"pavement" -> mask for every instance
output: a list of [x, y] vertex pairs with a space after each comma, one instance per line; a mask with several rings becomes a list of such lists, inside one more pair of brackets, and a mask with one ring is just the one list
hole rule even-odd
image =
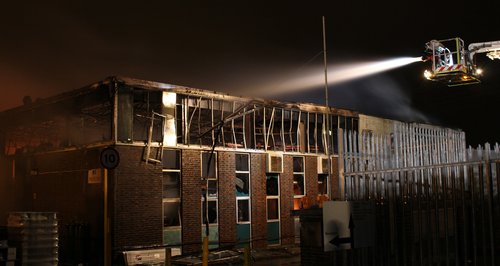
[[[296, 245], [290, 245], [288, 246], [279, 246], [262, 249], [252, 249], [251, 251], [252, 265], [300, 265], [300, 248]], [[235, 266], [244, 264], [244, 249], [234, 249], [232, 250], [225, 250], [211, 251], [209, 254], [209, 265], [233, 265]], [[202, 265], [201, 254], [194, 256], [181, 256], [172, 258], [172, 265], [178, 266], [185, 265]]]

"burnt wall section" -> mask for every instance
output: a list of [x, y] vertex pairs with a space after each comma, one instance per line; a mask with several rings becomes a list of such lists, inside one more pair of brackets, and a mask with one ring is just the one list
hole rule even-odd
[[101, 84], [95, 88], [86, 88], [71, 96], [61, 95], [50, 100], [42, 100], [0, 113], [0, 119], [2, 127], [4, 143], [0, 144], [1, 152], [10, 155], [22, 152], [37, 153], [73, 148], [79, 148], [85, 145], [96, 143], [112, 141], [113, 104], [112, 95], [107, 84]]
[[15, 160], [13, 156], [6, 157], [0, 155], [0, 213], [0, 226], [5, 226], [7, 222], [8, 212], [15, 211], [24, 209], [23, 204], [23, 178], [20, 177], [16, 178], [14, 169], [15, 165]]
[[[8, 207], [10, 211], [56, 212], [59, 222], [60, 254], [59, 258], [61, 262], [73, 261], [91, 263], [100, 263], [102, 259], [103, 227], [103, 172], [99, 164], [100, 149], [84, 149], [71, 151], [33, 154], [23, 153], [17, 153], [11, 160], [7, 160], [7, 165], [14, 165], [8, 168], [12, 175], [7, 178], [8, 191], [18, 202]], [[89, 172], [92, 168], [95, 172], [96, 177], [89, 183]], [[73, 230], [77, 224], [81, 230], [77, 233]]]
[[120, 163], [110, 176], [110, 181], [114, 190], [110, 192], [109, 196], [114, 198], [114, 207], [112, 211], [113, 237], [113, 249], [117, 251], [132, 246], [148, 246], [162, 245], [162, 231], [163, 227], [162, 212], [162, 164], [156, 164], [146, 163], [142, 160], [144, 151], [144, 147], [118, 146], [116, 148], [120, 155]]

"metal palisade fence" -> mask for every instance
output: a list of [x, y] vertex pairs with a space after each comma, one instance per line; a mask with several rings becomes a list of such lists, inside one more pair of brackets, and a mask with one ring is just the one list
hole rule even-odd
[[376, 201], [376, 246], [352, 251], [347, 265], [500, 265], [500, 211], [499, 184], [498, 180], [500, 172], [500, 150], [497, 143], [493, 148], [489, 144], [475, 149], [465, 147], [465, 135], [462, 131], [417, 124], [408, 124], [396, 122], [391, 133], [379, 134], [367, 130], [360, 132], [351, 131], [343, 133], [343, 152], [345, 191], [345, 199], [351, 201]]

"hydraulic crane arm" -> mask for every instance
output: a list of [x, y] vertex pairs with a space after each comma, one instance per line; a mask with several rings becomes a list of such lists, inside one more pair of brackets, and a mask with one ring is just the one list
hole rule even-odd
[[482, 70], [476, 66], [474, 56], [478, 53], [485, 53], [491, 59], [500, 59], [500, 41], [496, 41], [476, 43], [471, 43], [466, 51], [463, 40], [459, 38], [452, 38], [441, 40], [432, 40], [426, 44], [426, 50], [422, 61], [430, 61], [433, 67], [429, 70], [424, 71], [424, 75], [427, 79], [445, 84], [448, 86], [455, 86], [479, 83]]
[[474, 55], [477, 53], [488, 53], [487, 56], [491, 59], [500, 59], [500, 41], [491, 41], [493, 42], [473, 43], [469, 44], [468, 48], [469, 54], [469, 59], [473, 62]]

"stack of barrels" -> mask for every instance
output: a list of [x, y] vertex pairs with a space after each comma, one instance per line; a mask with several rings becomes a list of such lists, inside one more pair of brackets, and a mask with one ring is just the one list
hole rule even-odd
[[57, 215], [53, 212], [11, 212], [8, 218], [8, 235], [9, 245], [17, 248], [17, 262], [21, 265], [58, 265], [58, 244], [59, 240]]

